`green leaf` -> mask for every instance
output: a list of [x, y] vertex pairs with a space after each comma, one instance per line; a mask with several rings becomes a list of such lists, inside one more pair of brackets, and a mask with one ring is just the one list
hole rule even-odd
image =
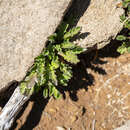
[[69, 32], [65, 33], [64, 38], [65, 40], [69, 39], [73, 37], [80, 32], [81, 28], [82, 27], [74, 27], [76, 28], [72, 28]]
[[52, 82], [54, 84], [57, 86], [58, 84], [56, 72], [55, 70], [51, 70], [49, 73], [49, 78]]
[[63, 53], [64, 52], [61, 52], [57, 53], [61, 56], [67, 61], [73, 64], [75, 64], [79, 62], [79, 60], [77, 56], [78, 55], [76, 55], [71, 51], [67, 51]]
[[55, 43], [55, 42], [57, 35], [55, 32], [53, 35], [52, 33], [52, 35], [48, 37], [48, 41], [50, 41], [50, 43]]
[[68, 66], [68, 65], [61, 62], [60, 69], [60, 73], [58, 75], [58, 80], [61, 85], [66, 86], [68, 85], [69, 78], [70, 80], [72, 77], [72, 67]]
[[124, 14], [120, 16], [121, 21], [123, 22], [126, 18], [125, 14]]
[[48, 50], [47, 48], [43, 50], [42, 55], [43, 56], [48, 56], [49, 54], [49, 48]]
[[68, 41], [67, 41], [63, 43], [62, 42], [61, 47], [64, 49], [72, 49], [76, 47], [75, 44]]
[[43, 94], [44, 98], [47, 98], [48, 96], [48, 88], [46, 86], [43, 90]]
[[51, 65], [52, 69], [55, 69], [59, 68], [59, 60], [58, 56], [55, 56], [51, 62]]
[[122, 41], [127, 39], [126, 38], [124, 35], [119, 35], [116, 37], [116, 40]]
[[130, 53], [130, 47], [127, 48], [128, 53]]
[[61, 45], [57, 44], [59, 45], [55, 45], [55, 49], [59, 52], [63, 51], [62, 50]]
[[77, 46], [72, 50], [74, 54], [80, 54], [86, 50], [86, 49], [79, 47], [81, 46]]
[[[32, 95], [33, 92], [37, 92], [42, 89], [43, 86], [47, 86], [43, 88], [43, 96], [46, 98], [52, 96], [54, 96], [57, 100], [57, 98], [61, 97], [61, 95], [59, 91], [57, 90], [56, 86], [60, 85], [65, 86], [69, 85], [68, 84], [68, 81], [71, 79], [72, 75], [72, 67], [65, 62], [66, 61], [75, 64], [79, 62], [77, 55], [84, 51], [82, 48], [70, 42], [69, 43], [70, 38], [71, 38], [77, 34], [78, 34], [81, 29], [80, 27], [76, 27], [67, 32], [69, 26], [70, 25], [63, 22], [59, 27], [55, 33], [49, 37], [48, 38], [48, 42], [45, 49], [43, 49], [42, 53], [38, 56], [35, 58], [35, 62], [31, 69], [29, 71], [26, 77], [20, 87], [22, 93], [29, 95]], [[26, 87], [33, 77], [35, 75], [36, 80], [36, 84], [33, 87], [29, 88]]]
[[61, 96], [60, 92], [54, 87], [53, 92], [54, 90], [54, 97], [57, 99], [59, 99]]
[[46, 81], [46, 79], [44, 75], [45, 74], [40, 74], [38, 73], [37, 77], [38, 81], [38, 85], [42, 86], [45, 85]]
[[58, 28], [57, 37], [58, 41], [62, 41], [64, 34], [66, 33], [69, 26], [70, 25], [64, 22], [62, 22], [62, 23]]
[[129, 29], [130, 31], [130, 19], [129, 19], [125, 22], [124, 27]]
[[117, 52], [120, 52], [118, 53], [123, 54], [127, 52], [127, 50], [126, 43], [124, 41], [123, 43], [119, 48], [118, 46]]
[[23, 82], [21, 82], [20, 87], [20, 91], [23, 95], [26, 91], [27, 87], [27, 83]]
[[50, 82], [48, 82], [49, 92], [49, 97], [50, 97], [54, 94], [54, 90], [55, 86]]
[[118, 52], [121, 54], [123, 54], [127, 52], [127, 48], [126, 47], [122, 47], [122, 46], [118, 48], [117, 51]]
[[57, 33], [62, 33], [62, 34], [66, 33], [69, 26], [70, 25], [64, 22], [62, 22], [58, 29], [60, 31]]
[[129, 3], [129, 1], [124, 1], [123, 4], [123, 8], [127, 8]]
[[43, 74], [43, 73], [45, 70], [45, 64], [44, 63], [40, 63], [40, 61], [38, 65], [37, 63], [37, 71], [36, 69], [37, 73]]
[[63, 75], [67, 75], [71, 77], [72, 75], [72, 67], [64, 63], [61, 63], [60, 68], [60, 69], [63, 74]]

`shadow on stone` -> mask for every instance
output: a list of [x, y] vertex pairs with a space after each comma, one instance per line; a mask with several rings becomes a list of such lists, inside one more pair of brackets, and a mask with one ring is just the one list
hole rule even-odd
[[13, 93], [18, 84], [18, 82], [16, 81], [14, 81], [10, 83], [9, 87], [0, 93], [0, 107], [2, 107], [2, 109], [7, 102]]

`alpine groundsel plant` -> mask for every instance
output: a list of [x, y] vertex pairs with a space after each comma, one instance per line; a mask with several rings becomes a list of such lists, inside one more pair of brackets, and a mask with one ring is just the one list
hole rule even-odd
[[[56, 98], [56, 99], [61, 97], [61, 95], [57, 88], [59, 87], [57, 86], [67, 86], [69, 81], [72, 77], [72, 64], [76, 64], [81, 60], [79, 60], [77, 55], [86, 50], [82, 48], [81, 47], [76, 45], [71, 42], [71, 39], [80, 32], [81, 28], [79, 27], [75, 27], [71, 29], [69, 29], [69, 24], [63, 22], [58, 28], [56, 32], [48, 38], [48, 41], [46, 46], [38, 57], [36, 57], [33, 65], [27, 74], [25, 78], [21, 83], [20, 86], [20, 90], [22, 94], [30, 95], [35, 92], [42, 91], [43, 91], [43, 96], [46, 98], [52, 96]], [[35, 85], [30, 87], [28, 86], [29, 82], [31, 82], [34, 77], [35, 81]]]
[[123, 0], [122, 5], [125, 11], [125, 13], [119, 18], [121, 18], [121, 22], [123, 22], [124, 26], [122, 33], [115, 38], [123, 43], [122, 44], [122, 45], [118, 47], [117, 52], [121, 53], [119, 54], [130, 53], [130, 0]]

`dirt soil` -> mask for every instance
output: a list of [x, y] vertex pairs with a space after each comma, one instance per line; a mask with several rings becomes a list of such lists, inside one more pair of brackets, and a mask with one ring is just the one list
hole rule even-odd
[[48, 99], [44, 99], [40, 94], [37, 94], [32, 97], [29, 102], [25, 104], [22, 110], [18, 116], [12, 130], [72, 130], [112, 130], [124, 124], [128, 120], [130, 120], [130, 54], [120, 55], [116, 52], [116, 47], [110, 46], [110, 45], [98, 51], [98, 57], [95, 57], [96, 51], [94, 50], [93, 52], [80, 56], [81, 62], [76, 66], [74, 66], [74, 78], [70, 82], [69, 86], [63, 89], [58, 89], [63, 93], [63, 98], [56, 100], [52, 98]]

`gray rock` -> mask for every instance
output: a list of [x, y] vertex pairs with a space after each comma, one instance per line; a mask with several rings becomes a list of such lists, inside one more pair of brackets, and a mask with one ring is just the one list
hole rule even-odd
[[[27, 0], [3, 0], [5, 1], [0, 0], [0, 75], [1, 73], [0, 80], [0, 92], [6, 88], [12, 81], [20, 81], [25, 77], [26, 73], [29, 68], [33, 63], [34, 59], [41, 51], [45, 45], [48, 36], [53, 33], [60, 22], [67, 8], [70, 4], [72, 0], [31, 0], [25, 1]], [[73, 5], [70, 9], [69, 13], [73, 12], [72, 14], [77, 17], [76, 24], [82, 27], [82, 34], [77, 42], [82, 46], [86, 48], [93, 47], [101, 48], [110, 42], [111, 38], [112, 40], [122, 28], [122, 24], [120, 22], [120, 17], [123, 13], [123, 9], [117, 7], [117, 0], [74, 0]]]
[[70, 4], [72, 0], [18, 0], [0, 0], [0, 92], [6, 88], [12, 81], [19, 81], [23, 79], [26, 74], [26, 73], [29, 68], [33, 63], [34, 59], [41, 51], [45, 45], [45, 43], [47, 39], [47, 37], [53, 33], [60, 22], [67, 8]]
[[122, 24], [120, 21], [120, 17], [123, 13], [125, 11], [121, 8], [117, 8], [119, 7], [117, 5], [121, 2], [118, 0], [119, 1], [115, 0], [76, 0], [73, 5], [73, 7], [71, 11], [69, 12], [71, 13], [76, 17], [77, 21], [77, 26], [81, 26], [82, 28], [82, 34], [80, 39], [78, 40], [77, 41], [78, 44], [86, 48], [97, 47], [95, 48], [99, 49], [103, 47], [109, 43], [111, 39], [114, 39], [117, 34], [122, 28], [123, 25]]

